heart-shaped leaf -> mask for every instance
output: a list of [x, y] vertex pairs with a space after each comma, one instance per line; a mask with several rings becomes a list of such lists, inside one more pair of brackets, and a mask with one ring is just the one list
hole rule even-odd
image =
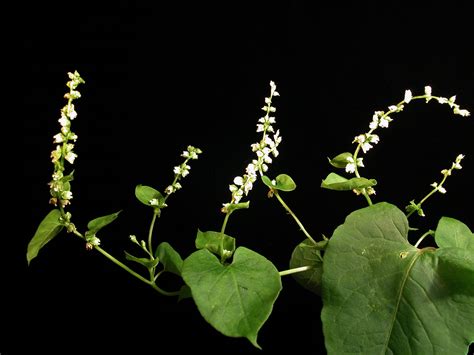
[[279, 273], [275, 266], [267, 259], [261, 255], [247, 248], [240, 247], [235, 250], [232, 263], [226, 265], [221, 263], [216, 256], [206, 249], [196, 251], [183, 261], [182, 277], [191, 290], [192, 296], [199, 311], [206, 321], [223, 334], [230, 337], [246, 337], [255, 347], [260, 348], [257, 342], [258, 332], [270, 315], [275, 301], [282, 287]]
[[[474, 290], [473, 285], [474, 255], [456, 247], [451, 247], [436, 249], [432, 247], [420, 249], [414, 247], [407, 240], [408, 224], [405, 214], [394, 205], [382, 202], [351, 213], [342, 225], [337, 228], [330, 239], [324, 255], [322, 286], [323, 305], [322, 318], [326, 347], [329, 354], [466, 354], [468, 346], [474, 339]], [[461, 271], [453, 280], [452, 275]]]
[[306, 239], [295, 247], [292, 253], [290, 261], [290, 268], [296, 268], [304, 266], [311, 266], [312, 268], [306, 271], [296, 273], [292, 275], [300, 285], [319, 296], [321, 293], [321, 284], [323, 260], [320, 251], [321, 248], [317, 246], [311, 241]]
[[56, 209], [52, 209], [40, 223], [33, 237], [30, 241], [27, 248], [27, 260], [28, 264], [37, 256], [41, 248], [42, 248], [57, 235], [60, 233], [64, 226], [60, 222], [61, 212]]

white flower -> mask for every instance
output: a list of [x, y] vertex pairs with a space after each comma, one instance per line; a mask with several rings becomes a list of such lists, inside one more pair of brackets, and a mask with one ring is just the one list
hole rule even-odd
[[248, 164], [248, 165], [246, 169], [246, 173], [253, 176], [256, 176], [256, 168], [254, 164], [252, 163]]
[[68, 151], [64, 157], [70, 164], [73, 164], [75, 159], [77, 158], [77, 154], [73, 153], [72, 151]]
[[99, 246], [101, 243], [100, 239], [95, 236], [92, 237], [87, 241], [90, 245], [95, 246]]
[[149, 203], [151, 206], [158, 206], [159, 204], [159, 203], [158, 199], [154, 198], [150, 200]]
[[183, 164], [182, 167], [182, 174], [181, 172], [182, 177], [184, 177], [188, 175], [189, 173], [189, 171], [191, 167], [189, 165]]
[[425, 95], [430, 96], [432, 95], [432, 88], [429, 86], [425, 86], [424, 89]]
[[347, 160], [348, 162], [345, 168], [345, 171], [349, 173], [354, 173], [356, 168], [356, 165], [354, 161], [353, 157], [348, 157]]
[[456, 158], [454, 165], [453, 163], [453, 168], [456, 169], [462, 169], [462, 167], [460, 163], [465, 156], [463, 154], [459, 154]]
[[243, 186], [244, 181], [242, 177], [238, 176], [236, 177], [235, 177], [233, 181], [235, 185], [241, 186], [242, 184]]
[[379, 124], [379, 126], [383, 128], [387, 128], [389, 124], [392, 120], [389, 116], [387, 116], [382, 118], [381, 117]]
[[455, 107], [453, 111], [455, 115], [456, 114], [457, 114], [464, 117], [470, 116], [470, 112], [468, 110], [464, 109], [459, 109], [459, 107]]
[[404, 99], [403, 101], [408, 104], [411, 100], [412, 98], [412, 94], [411, 90], [406, 90], [405, 92]]
[[375, 130], [378, 126], [379, 122], [379, 120], [378, 116], [374, 114], [372, 118], [372, 120], [370, 124], [369, 123], [369, 127], [371, 130]]
[[64, 200], [69, 200], [73, 198], [72, 192], [70, 191], [62, 191], [61, 194], [61, 198]]
[[370, 134], [370, 136], [368, 133], [367, 137], [369, 141], [375, 144], [377, 144], [379, 141], [380, 140], [378, 135], [374, 134]]
[[53, 137], [54, 141], [54, 143], [62, 143], [63, 141], [63, 135], [60, 133], [57, 134]]
[[62, 127], [67, 126], [71, 123], [70, 122], [68, 118], [66, 116], [62, 115], [61, 114], [61, 118], [58, 121]]

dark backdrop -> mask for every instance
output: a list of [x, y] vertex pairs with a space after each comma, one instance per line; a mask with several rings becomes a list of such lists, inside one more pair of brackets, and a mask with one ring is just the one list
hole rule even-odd
[[[22, 10], [23, 105], [19, 117], [23, 121], [24, 179], [21, 229], [8, 253], [14, 261], [6, 271], [14, 283], [9, 292], [7, 332], [1, 334], [0, 353], [15, 354], [33, 345], [46, 352], [109, 353], [135, 345], [143, 353], [190, 349], [212, 353], [260, 353], [244, 339], [225, 338], [203, 321], [190, 299], [177, 304], [175, 299], [162, 298], [95, 252], [87, 252], [81, 240], [63, 233], [44, 248], [28, 268], [25, 259], [26, 247], [40, 221], [50, 209], [48, 186], [52, 170], [49, 157], [66, 88], [67, 72], [78, 70], [87, 83], [78, 88], [83, 97], [76, 102], [78, 115], [72, 130], [78, 134], [74, 197], [70, 210], [76, 224], [83, 231], [88, 220], [123, 209], [119, 219], [102, 233], [103, 247], [121, 258], [124, 249], [132, 249], [127, 237], [131, 233], [145, 239], [150, 217], [148, 209], [134, 199], [134, 187], [141, 183], [163, 189], [173, 180], [172, 168], [181, 161], [179, 154], [189, 143], [205, 151], [192, 165], [191, 174], [182, 181], [184, 188], [169, 199], [169, 205], [156, 227], [157, 239], [170, 242], [184, 257], [193, 251], [196, 230], [219, 230], [222, 222], [221, 204], [230, 200], [228, 186], [252, 158], [250, 144], [260, 139], [254, 128], [272, 79], [282, 96], [275, 100], [277, 125], [283, 137], [279, 156], [271, 166], [270, 174], [290, 173], [299, 187], [284, 198], [315, 238], [330, 234], [351, 211], [366, 204], [354, 194], [321, 190], [320, 182], [331, 170], [326, 157], [354, 149], [353, 136], [366, 131], [373, 112], [400, 101], [406, 88], [420, 95], [425, 85], [432, 85], [434, 95], [455, 96], [463, 107], [474, 112], [472, 34], [468, 9], [458, 5], [365, 6], [312, 5], [302, 2], [233, 2], [222, 5], [130, 1], [82, 2], [30, 6]], [[381, 143], [365, 157], [365, 175], [378, 179], [376, 201], [389, 201], [402, 208], [412, 199], [420, 200], [459, 153], [465, 153], [464, 167], [446, 182], [447, 194], [435, 196], [425, 205], [426, 219], [413, 219], [419, 228], [434, 228], [442, 214], [457, 218], [474, 228], [471, 206], [474, 171], [473, 121], [453, 115], [448, 107], [418, 101], [396, 116], [389, 130], [380, 131]], [[324, 353], [320, 318], [321, 300], [286, 277], [272, 315], [260, 331], [259, 342], [266, 354], [290, 347], [296, 352]], [[291, 252], [304, 236], [275, 200], [269, 200], [261, 183], [250, 194], [251, 209], [233, 214], [226, 230], [242, 244], [271, 259], [280, 270], [286, 269]]]

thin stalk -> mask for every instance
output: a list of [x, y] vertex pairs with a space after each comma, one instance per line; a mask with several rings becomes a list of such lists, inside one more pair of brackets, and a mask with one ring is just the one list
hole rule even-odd
[[414, 246], [415, 247], [417, 248], [422, 241], [429, 235], [434, 235], [434, 231], [433, 230], [429, 230], [420, 237]]
[[230, 215], [231, 215], [232, 211], [228, 212], [227, 212], [224, 219], [221, 229], [221, 233], [224, 233], [226, 228], [227, 223]]
[[283, 200], [279, 194], [277, 190], [274, 190], [274, 194], [287, 212], [289, 213], [298, 225], [307, 238], [313, 243], [316, 244], [316, 242], [306, 230], [303, 225], [297, 217], [289, 207]]
[[156, 212], [154, 212], [152, 220], [150, 224], [148, 235], [148, 250], [151, 258], [153, 259], [152, 239], [152, 238], [154, 226], [157, 218], [158, 213]]
[[314, 266], [306, 265], [308, 266], [304, 266], [290, 269], [279, 272], [279, 275], [282, 276], [288, 275], [292, 274], [306, 271], [311, 269], [315, 267]]

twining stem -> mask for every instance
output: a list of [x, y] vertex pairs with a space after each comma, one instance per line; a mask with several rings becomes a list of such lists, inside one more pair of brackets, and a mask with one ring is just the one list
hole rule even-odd
[[306, 271], [311, 269], [315, 267], [314, 266], [308, 265], [306, 266], [304, 266], [290, 269], [279, 272], [279, 275], [282, 276], [288, 275], [292, 274]]
[[285, 209], [292, 217], [298, 225], [307, 238], [314, 244], [316, 244], [316, 242], [306, 230], [303, 225], [297, 217], [289, 207], [283, 200], [281, 196], [279, 195], [278, 190], [274, 190], [273, 192], [274, 196], [276, 196], [278, 200], [282, 205]]

